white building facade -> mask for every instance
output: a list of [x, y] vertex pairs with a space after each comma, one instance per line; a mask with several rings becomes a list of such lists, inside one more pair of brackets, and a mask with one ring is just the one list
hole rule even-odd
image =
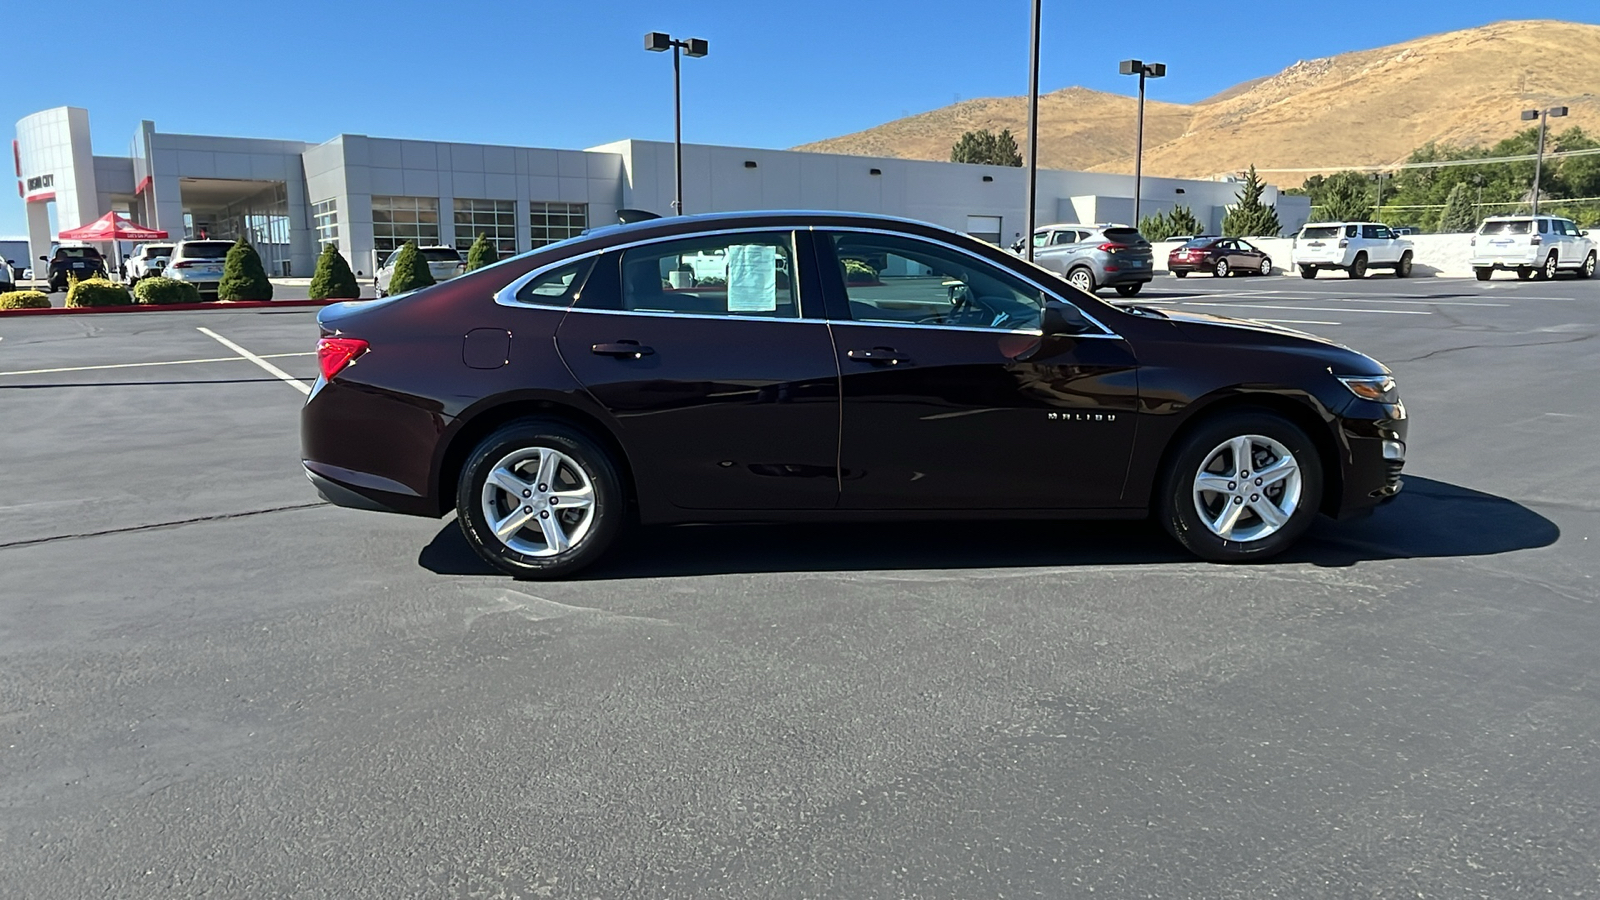
[[[670, 214], [675, 184], [671, 143], [627, 140], [580, 151], [392, 139], [344, 134], [322, 143], [162, 133], [148, 120], [138, 127], [125, 158], [92, 154], [87, 110], [63, 106], [20, 119], [14, 148], [20, 195], [26, 206], [31, 259], [49, 254], [52, 243], [50, 204], [54, 204], [57, 231], [81, 226], [114, 209], [142, 224], [182, 237], [250, 238], [272, 275], [308, 276], [323, 243], [334, 242], [356, 270], [370, 275], [379, 257], [403, 243], [467, 245], [480, 233], [497, 242], [503, 255], [532, 249], [614, 221], [620, 207]], [[867, 212], [924, 220], [998, 243], [1009, 243], [1023, 232], [1025, 171], [1020, 168], [688, 144], [683, 147], [685, 213], [770, 209], [821, 209]], [[1038, 187], [1038, 222], [1131, 222], [1134, 180], [1129, 176], [1041, 169]], [[1185, 205], [1215, 233], [1227, 208], [1237, 200], [1237, 183], [1145, 177], [1141, 194], [1144, 215]], [[1303, 223], [1310, 211], [1308, 198], [1282, 196], [1269, 186], [1263, 201], [1276, 205], [1286, 233]]]

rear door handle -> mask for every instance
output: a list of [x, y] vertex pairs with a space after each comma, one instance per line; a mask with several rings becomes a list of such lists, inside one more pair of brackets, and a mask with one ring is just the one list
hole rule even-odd
[[624, 340], [613, 343], [599, 343], [592, 345], [591, 351], [597, 355], [625, 358], [639, 359], [654, 354], [653, 348], [642, 345], [637, 342]]
[[877, 365], [896, 365], [903, 362], [910, 362], [909, 358], [899, 355], [897, 351], [891, 348], [878, 347], [870, 349], [857, 349], [847, 350], [846, 357], [852, 361], [865, 362]]

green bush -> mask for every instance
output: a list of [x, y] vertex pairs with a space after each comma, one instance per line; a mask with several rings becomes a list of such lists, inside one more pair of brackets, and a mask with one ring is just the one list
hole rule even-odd
[[98, 275], [72, 284], [68, 290], [65, 306], [71, 308], [106, 307], [111, 306], [132, 305], [134, 301], [126, 286], [111, 281], [101, 276]]
[[426, 287], [436, 284], [425, 260], [414, 241], [407, 241], [398, 252], [392, 268], [392, 275], [386, 293], [393, 295]]
[[313, 300], [360, 299], [360, 287], [353, 272], [335, 244], [327, 243], [319, 256], [309, 290], [308, 297]]
[[847, 258], [843, 260], [845, 279], [847, 283], [858, 284], [876, 282], [880, 276], [877, 270], [862, 260]]
[[1141, 219], [1138, 228], [1141, 234], [1151, 242], [1165, 241], [1177, 236], [1189, 237], [1203, 233], [1204, 229], [1189, 207], [1178, 205], [1169, 213], [1159, 212]]
[[229, 250], [225, 259], [222, 278], [218, 285], [218, 299], [224, 301], [263, 301], [272, 299], [273, 288], [258, 254], [250, 243], [241, 236]]
[[137, 303], [143, 305], [188, 304], [201, 302], [201, 298], [197, 287], [191, 283], [158, 276], [151, 276], [142, 279], [135, 285], [133, 292]]
[[485, 234], [479, 234], [469, 249], [466, 265], [466, 271], [470, 272], [498, 261], [498, 251], [495, 245], [489, 241]]
[[52, 305], [47, 295], [39, 291], [27, 290], [0, 293], [0, 310], [21, 309], [50, 308]]

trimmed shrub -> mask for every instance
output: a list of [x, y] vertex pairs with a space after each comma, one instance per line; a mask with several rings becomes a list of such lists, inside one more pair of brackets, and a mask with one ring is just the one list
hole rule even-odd
[[67, 294], [65, 306], [71, 308], [105, 307], [110, 306], [132, 305], [134, 301], [126, 286], [109, 280], [102, 276], [95, 276], [72, 284]]
[[878, 271], [867, 263], [861, 260], [846, 257], [843, 261], [845, 280], [847, 284], [870, 284], [878, 281], [879, 275]]
[[52, 305], [47, 295], [39, 291], [27, 290], [0, 293], [0, 310], [21, 309], [50, 308]]
[[486, 234], [479, 234], [471, 246], [467, 256], [466, 271], [470, 272], [498, 261], [498, 251], [495, 245], [487, 239]]
[[387, 292], [392, 295], [431, 286], [435, 283], [427, 264], [414, 241], [407, 241], [398, 252], [392, 270], [392, 274]]
[[241, 236], [229, 250], [225, 259], [222, 277], [218, 285], [218, 299], [224, 301], [263, 301], [272, 299], [273, 288], [258, 254], [250, 243]]
[[192, 283], [159, 276], [147, 276], [139, 281], [134, 287], [133, 292], [137, 303], [143, 305], [188, 304], [202, 302], [198, 288]]
[[361, 294], [359, 285], [353, 272], [335, 244], [329, 243], [324, 245], [318, 259], [308, 294], [311, 300], [349, 299], [359, 299]]

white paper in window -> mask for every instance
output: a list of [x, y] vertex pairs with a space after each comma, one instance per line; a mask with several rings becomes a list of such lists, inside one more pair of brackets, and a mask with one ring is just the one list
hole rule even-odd
[[776, 247], [771, 245], [732, 245], [727, 250], [728, 312], [774, 312], [777, 306]]

